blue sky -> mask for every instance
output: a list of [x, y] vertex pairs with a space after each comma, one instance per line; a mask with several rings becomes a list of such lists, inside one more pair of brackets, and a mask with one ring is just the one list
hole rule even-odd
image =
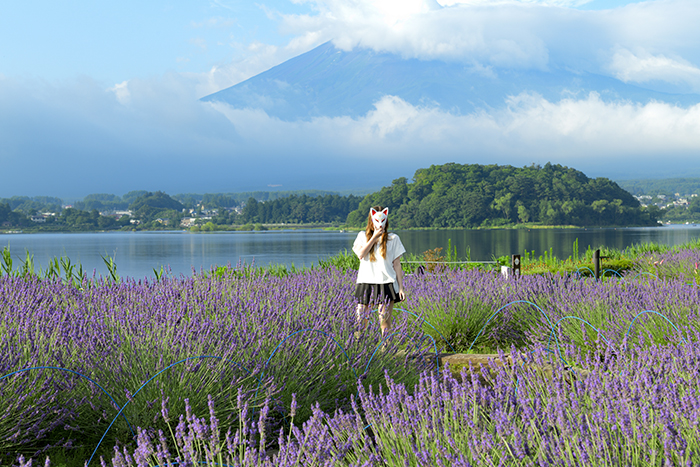
[[[700, 175], [696, 160], [700, 145], [700, 109], [633, 103], [603, 103], [594, 96], [581, 96], [560, 102], [548, 102], [529, 95], [514, 96], [503, 108], [463, 117], [409, 106], [393, 95], [379, 101], [374, 111], [359, 119], [338, 118], [286, 124], [253, 110], [245, 112], [206, 105], [199, 98], [253, 76], [331, 39], [338, 48], [365, 47], [422, 59], [458, 60], [487, 73], [500, 68], [539, 68], [558, 66], [614, 77], [632, 84], [676, 92], [700, 93], [700, 3], [695, 0], [652, 0], [644, 2], [617, 0], [444, 0], [283, 0], [252, 2], [239, 0], [86, 2], [70, 1], [0, 2], [0, 163], [5, 169], [0, 196], [25, 195], [81, 196], [99, 192], [122, 194], [133, 189], [162, 190], [172, 193], [246, 191], [281, 184], [283, 188], [375, 188], [428, 165], [448, 162], [530, 164], [550, 161], [582, 169], [590, 175], [611, 177]], [[460, 139], [464, 133], [478, 139], [479, 129], [486, 129], [490, 142]], [[467, 142], [477, 149], [464, 151]]]
[[31, 76], [49, 80], [72, 79], [79, 75], [85, 75], [111, 85], [134, 78], [146, 78], [170, 71], [179, 72], [202, 73], [218, 65], [224, 65], [241, 56], [251, 43], [282, 45], [286, 39], [279, 31], [275, 20], [270, 18], [274, 11], [293, 13], [305, 12], [309, 9], [289, 2], [275, 2], [265, 5], [235, 0], [179, 2], [156, 0], [145, 2], [130, 0], [115, 2], [95, 2], [70, 0], [65, 2], [45, 1], [23, 2], [4, 2], [0, 9], [0, 35], [2, 72], [7, 75]]

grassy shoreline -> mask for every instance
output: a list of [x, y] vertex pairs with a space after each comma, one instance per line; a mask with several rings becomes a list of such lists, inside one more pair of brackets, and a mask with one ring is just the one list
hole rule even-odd
[[[0, 235], [11, 235], [18, 232], [25, 233], [83, 233], [124, 232], [136, 231], [141, 232], [155, 232], [182, 231], [195, 233], [274, 230], [300, 230], [313, 229], [359, 231], [363, 228], [349, 226], [345, 224], [322, 223], [300, 224], [259, 224], [196, 226], [189, 228], [175, 228], [143, 229], [136, 227], [126, 227], [118, 229], [104, 230], [78, 230], [58, 227], [50, 228], [43, 226], [16, 228], [8, 228], [0, 229]], [[559, 225], [546, 225], [531, 223], [525, 224], [507, 224], [496, 226], [481, 226], [472, 228], [462, 227], [415, 227], [397, 230], [421, 231], [438, 230], [508, 230], [531, 229], [605, 229], [649, 227], [649, 226], [626, 225], [594, 226]], [[684, 225], [689, 223], [678, 222], [669, 225]], [[651, 227], [662, 227], [669, 224], [659, 224]]]

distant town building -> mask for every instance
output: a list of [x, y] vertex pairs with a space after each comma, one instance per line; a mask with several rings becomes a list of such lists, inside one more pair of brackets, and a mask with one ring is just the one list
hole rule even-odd
[[190, 227], [194, 226], [197, 219], [193, 217], [186, 217], [181, 220], [180, 225], [184, 227]]

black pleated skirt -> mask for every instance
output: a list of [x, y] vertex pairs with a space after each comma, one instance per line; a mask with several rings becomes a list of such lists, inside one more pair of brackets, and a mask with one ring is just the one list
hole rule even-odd
[[372, 303], [385, 303], [389, 301], [396, 303], [401, 301], [399, 294], [395, 291], [393, 283], [377, 284], [357, 283], [355, 291], [355, 296], [357, 303], [365, 305]]

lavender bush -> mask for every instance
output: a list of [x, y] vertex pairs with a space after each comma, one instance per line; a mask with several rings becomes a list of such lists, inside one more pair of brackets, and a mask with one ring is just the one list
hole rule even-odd
[[[354, 271], [328, 267], [279, 277], [241, 266], [210, 274], [150, 281], [85, 279], [80, 283], [0, 276], [0, 376], [25, 368], [47, 366], [72, 370], [34, 369], [0, 380], [0, 442], [0, 465], [22, 458], [44, 459], [45, 455], [73, 448], [87, 459], [114, 419], [98, 453], [116, 465], [163, 465], [168, 462], [216, 462], [221, 465], [391, 465], [418, 464], [471, 465], [519, 462], [528, 465], [697, 464], [698, 351], [699, 289], [684, 279], [656, 279], [648, 275], [601, 281], [546, 275], [510, 279], [477, 270], [407, 276], [408, 301], [397, 311], [395, 333], [382, 351], [374, 352], [382, 341], [376, 324], [358, 339], [354, 335]], [[426, 373], [432, 344], [423, 333], [435, 336], [439, 352], [457, 344], [464, 351], [473, 343], [482, 350], [510, 349], [517, 363], [512, 370], [493, 368], [493, 386], [485, 386], [466, 374], [460, 382], [443, 373]], [[555, 378], [543, 378], [526, 363], [549, 360], [558, 365]], [[565, 365], [588, 370], [575, 379]], [[209, 412], [208, 421], [194, 416]], [[120, 406], [125, 417], [115, 419]]]
[[[516, 364], [511, 368], [493, 366], [482, 371], [491, 374], [492, 386], [481, 385], [476, 377], [464, 371], [458, 380], [445, 370], [440, 377], [434, 372], [423, 374], [412, 389], [386, 376], [387, 388], [376, 391], [359, 386], [359, 399], [352, 398], [352, 411], [338, 410], [330, 414], [314, 408], [312, 417], [300, 426], [278, 429], [275, 450], [265, 450], [273, 434], [266, 430], [268, 410], [264, 409], [255, 417], [249, 416], [248, 407], [242, 403], [239, 425], [223, 434], [214, 411], [209, 410], [209, 419], [195, 417], [188, 406], [186, 415], [180, 416], [172, 443], [162, 432], [152, 436], [140, 429], [136, 449], [116, 449], [110, 464], [116, 467], [171, 465], [289, 466], [295, 465], [360, 466], [442, 465], [447, 466], [494, 465], [691, 465], [700, 463], [700, 397], [698, 386], [700, 345], [691, 344], [682, 347], [640, 346], [630, 348], [626, 358], [588, 361], [590, 372], [587, 376], [574, 377], [561, 365], [550, 379], [532, 369], [547, 358], [541, 346], [533, 352], [522, 353], [512, 349]], [[568, 346], [565, 353], [573, 359], [578, 349]]]
[[654, 252], [639, 256], [636, 262], [637, 270], [660, 278], [669, 279], [679, 279], [689, 283], [699, 284], [700, 278], [699, 274], [700, 258], [700, 249], [676, 249], [662, 253]]
[[[383, 379], [383, 367], [388, 367], [397, 379], [416, 378], [406, 358], [387, 351], [373, 356], [373, 365], [366, 367], [381, 338], [375, 327], [359, 340], [354, 337], [354, 305], [351, 297], [354, 280], [351, 273], [332, 270], [300, 273], [283, 279], [232, 273], [223, 277], [166, 279], [157, 282], [124, 280], [120, 283], [100, 280], [84, 283], [80, 290], [57, 281], [0, 277], [0, 376], [28, 367], [49, 366], [69, 369], [96, 382], [124, 408], [125, 418], [117, 418], [108, 438], [111, 444], [130, 440], [136, 427], [158, 426], [157, 412], [162, 400], [168, 398], [172, 412], [184, 413], [186, 397], [195, 411], [208, 407], [208, 396], [214, 397], [219, 415], [232, 424], [236, 419], [235, 396], [240, 389], [253, 408], [269, 397], [273, 406], [288, 405], [292, 393], [299, 394], [301, 420], [311, 415], [311, 407], [317, 400], [326, 411], [342, 406], [355, 391], [358, 376], [369, 382]], [[57, 446], [94, 447], [119, 410], [108, 396], [85, 378], [54, 369], [36, 369], [0, 380], [1, 452], [31, 452]], [[416, 341], [416, 330], [405, 329], [388, 344], [401, 347], [409, 338]], [[198, 356], [220, 357], [190, 359], [165, 371], [134, 396], [135, 392], [159, 371], [178, 361]], [[279, 345], [290, 333], [310, 328], [321, 332], [301, 332]], [[286, 415], [280, 410], [273, 411], [279, 422]]]

